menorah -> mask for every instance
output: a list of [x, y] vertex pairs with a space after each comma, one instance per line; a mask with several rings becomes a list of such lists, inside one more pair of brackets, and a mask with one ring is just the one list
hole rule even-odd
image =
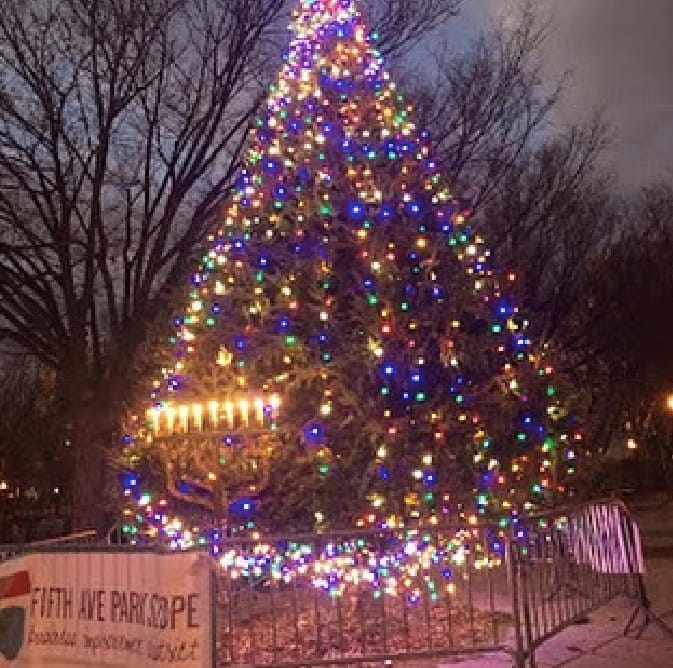
[[271, 438], [280, 405], [278, 394], [262, 395], [250, 395], [238, 394], [227, 398], [176, 404], [168, 402], [146, 410], [147, 439], [159, 447], [163, 454], [167, 491], [175, 499], [202, 507], [213, 513], [218, 523], [222, 523], [227, 514], [228, 501], [242, 494], [256, 495], [264, 486], [269, 474], [269, 462], [272, 451]]
[[213, 399], [206, 402], [175, 404], [170, 403], [154, 406], [148, 409], [146, 415], [149, 431], [155, 438], [181, 434], [200, 433], [208, 431], [235, 430], [269, 426], [277, 416], [280, 400], [276, 393], [266, 397], [241, 395], [223, 400]]

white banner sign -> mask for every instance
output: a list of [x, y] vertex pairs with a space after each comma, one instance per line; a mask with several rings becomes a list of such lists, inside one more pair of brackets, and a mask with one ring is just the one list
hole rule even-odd
[[161, 554], [122, 552], [52, 552], [23, 556], [0, 564], [0, 666], [40, 668], [62, 668], [78, 666], [115, 667], [179, 666], [183, 668], [205, 668], [211, 666], [211, 593], [208, 558], [196, 553]]

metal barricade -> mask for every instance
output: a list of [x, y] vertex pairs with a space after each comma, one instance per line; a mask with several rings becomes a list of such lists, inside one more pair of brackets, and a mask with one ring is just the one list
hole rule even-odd
[[[653, 622], [671, 636], [673, 632], [652, 610], [647, 596], [643, 577], [644, 563], [638, 525], [621, 502], [609, 501], [589, 504], [548, 514], [528, 517], [511, 536], [510, 545], [513, 592], [513, 615], [517, 621], [516, 648], [514, 654], [517, 666], [534, 665], [534, 653], [544, 642], [572, 624], [585, 620], [588, 614], [619, 596], [625, 596], [634, 602], [634, 610], [625, 627], [624, 633], [633, 632], [638, 638], [647, 624]], [[642, 623], [635, 625], [640, 614]]]

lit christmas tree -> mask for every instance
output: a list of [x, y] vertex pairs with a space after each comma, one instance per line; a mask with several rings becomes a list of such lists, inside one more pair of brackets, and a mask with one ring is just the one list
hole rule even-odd
[[292, 39], [280, 75], [252, 132], [245, 163], [221, 223], [191, 280], [185, 313], [177, 317], [167, 361], [147, 407], [132, 424], [125, 449], [126, 531], [137, 536], [166, 534], [179, 541], [205, 540], [222, 529], [301, 529], [330, 526], [425, 526], [484, 515], [503, 519], [562, 494], [573, 467], [573, 442], [581, 436], [567, 432], [551, 369], [537, 357], [526, 333], [527, 323], [509, 297], [515, 275], [492, 270], [486, 245], [470, 224], [468, 207], [454, 198], [433, 160], [430, 137], [414, 125], [412, 110], [391, 79], [352, 0], [302, 0], [292, 26]]

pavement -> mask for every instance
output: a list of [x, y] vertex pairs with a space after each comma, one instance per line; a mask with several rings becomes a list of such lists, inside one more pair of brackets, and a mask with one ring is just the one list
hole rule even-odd
[[[623, 636], [623, 629], [633, 608], [630, 604], [615, 602], [591, 615], [588, 623], [570, 627], [542, 645], [535, 654], [535, 665], [539, 668], [669, 668], [673, 667], [673, 636], [667, 636], [656, 626], [650, 625], [639, 639]], [[513, 665], [512, 658], [504, 655], [482, 655], [463, 660], [457, 659], [452, 661], [443, 659], [436, 664], [437, 668], [505, 668]], [[672, 621], [670, 615], [667, 621]]]

